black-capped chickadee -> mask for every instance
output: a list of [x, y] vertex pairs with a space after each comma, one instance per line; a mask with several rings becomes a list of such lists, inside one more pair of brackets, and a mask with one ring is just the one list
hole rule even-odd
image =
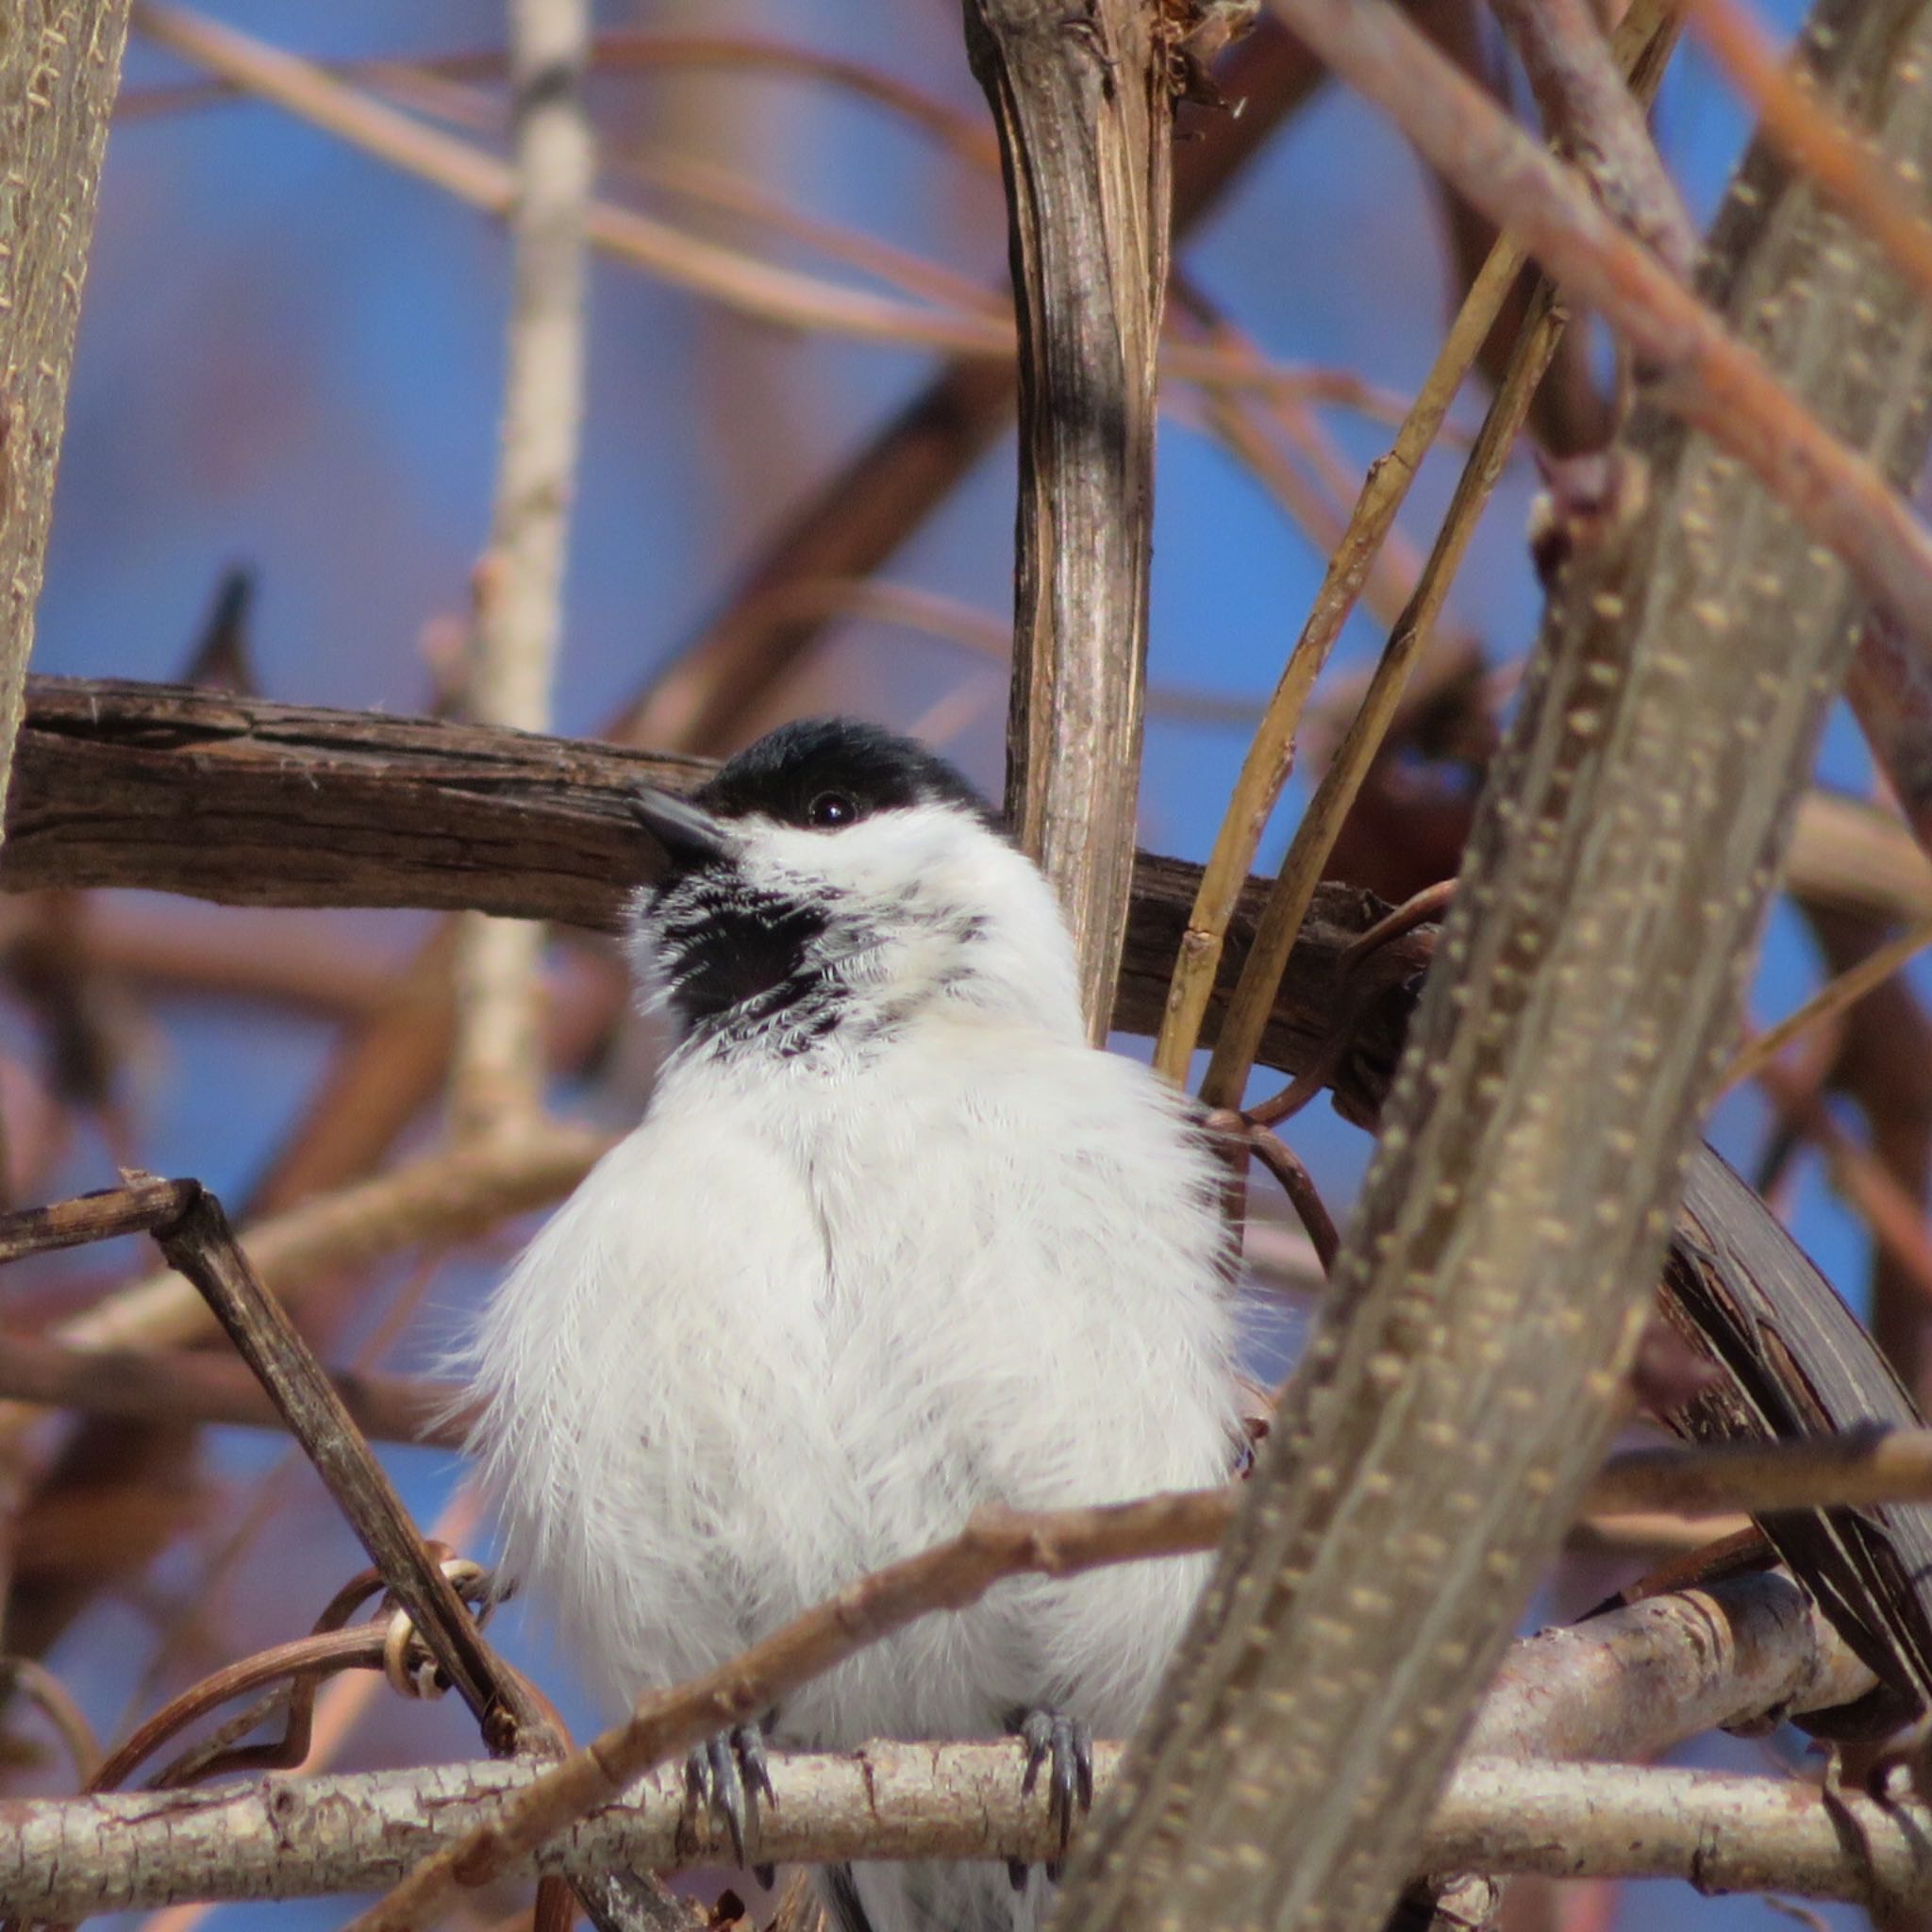
[[[636, 904], [630, 949], [643, 1005], [668, 1024], [672, 1041], [641, 1121], [547, 1224], [491, 1302], [474, 1349], [482, 1409], [474, 1442], [502, 1508], [508, 1570], [548, 1598], [591, 1688], [612, 1704], [709, 1670], [861, 1574], [957, 1534], [979, 1505], [1052, 1509], [1224, 1481], [1242, 1441], [1233, 1391], [1234, 1310], [1218, 1168], [1186, 1102], [1140, 1065], [1087, 1044], [1067, 930], [1047, 886], [955, 771], [910, 741], [836, 719], [783, 727], [732, 760], [689, 800], [645, 793], [637, 808], [669, 862]], [[1069, 1816], [1091, 1736], [1126, 1736], [1149, 1701], [1206, 1575], [1206, 1558], [1141, 1563], [1072, 1580], [1010, 1579], [964, 1613], [926, 1617], [812, 1683], [766, 1717], [764, 1733], [793, 1748], [846, 1749], [872, 1738], [966, 1740], [1021, 1732]], [[1043, 1880], [990, 1865], [875, 1863], [824, 1874], [825, 1900], [850, 1932], [1025, 1932], [1044, 1916]], [[760, 1740], [747, 1732], [695, 1760], [728, 1815], [761, 1772]]]

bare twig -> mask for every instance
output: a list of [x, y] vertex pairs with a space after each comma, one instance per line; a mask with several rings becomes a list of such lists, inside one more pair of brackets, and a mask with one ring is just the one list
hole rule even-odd
[[76, 1781], [84, 1786], [92, 1780], [100, 1758], [100, 1748], [85, 1712], [59, 1678], [36, 1660], [23, 1657], [0, 1657], [0, 1682], [8, 1692], [20, 1694], [42, 1713], [59, 1737], [75, 1771]]
[[[1310, 693], [1386, 541], [1424, 458], [1440, 433], [1448, 409], [1516, 284], [1526, 252], [1513, 238], [1499, 237], [1472, 285], [1392, 447], [1369, 471], [1346, 529], [1334, 548], [1317, 596], [1255, 733], [1208, 859], [1187, 932], [1174, 958], [1172, 982], [1155, 1053], [1155, 1066], [1177, 1084], [1184, 1079], [1220, 968], [1228, 920], [1268, 823], [1293, 767], [1296, 734]], [[1639, 0], [1619, 30], [1619, 55], [1634, 68], [1656, 42], [1674, 39], [1676, 29], [1669, 8], [1654, 0]]]
[[1595, 11], [1583, 0], [1491, 0], [1492, 8], [1520, 54], [1542, 114], [1545, 129], [1562, 153], [1581, 166], [1605, 207], [1618, 224], [1645, 242], [1676, 275], [1687, 278], [1697, 253], [1697, 236], [1652, 142], [1641, 107], [1619, 70]]
[[237, 1349], [260, 1379], [399, 1603], [409, 1612], [423, 1641], [478, 1719], [486, 1743], [499, 1755], [550, 1736], [553, 1727], [519, 1682], [490, 1653], [455, 1588], [427, 1551], [389, 1479], [310, 1351], [280, 1306], [262, 1290], [213, 1196], [197, 1188], [180, 1214], [153, 1230], [171, 1265], [192, 1280], [208, 1303]]
[[1283, 1141], [1268, 1127], [1227, 1110], [1219, 1110], [1209, 1118], [1212, 1125], [1229, 1132], [1237, 1144], [1256, 1157], [1281, 1186], [1313, 1246], [1324, 1274], [1330, 1274], [1341, 1243], [1332, 1217], [1304, 1163]]
[[[497, 1140], [430, 1155], [396, 1172], [298, 1207], [248, 1231], [250, 1256], [287, 1301], [330, 1272], [358, 1266], [412, 1245], [443, 1243], [475, 1235], [569, 1191], [609, 1143], [608, 1137], [548, 1124], [512, 1141]], [[131, 1284], [61, 1324], [54, 1339], [66, 1347], [87, 1349], [176, 1343], [209, 1332], [208, 1308], [180, 1274], [165, 1272]], [[115, 1232], [135, 1231], [126, 1221], [140, 1213], [149, 1228], [178, 1209], [179, 1196], [157, 1196], [123, 1209]], [[32, 1412], [16, 1407], [0, 1412], [0, 1442], [22, 1427]], [[60, 1246], [100, 1237], [92, 1233], [72, 1233], [62, 1220]], [[29, 1212], [64, 1216], [74, 1203]], [[0, 1233], [0, 1259], [6, 1258], [6, 1235]]]
[[1899, 972], [1927, 945], [1932, 945], [1932, 924], [1922, 924], [1871, 953], [1865, 958], [1834, 978], [1786, 1017], [1755, 1036], [1736, 1056], [1723, 1076], [1722, 1086], [1724, 1091], [1754, 1075], [1772, 1061], [1798, 1036], [1845, 1010]]
[[1544, 283], [1530, 303], [1524, 328], [1463, 469], [1415, 591], [1387, 643], [1354, 719], [1333, 757], [1291, 842], [1214, 1050], [1201, 1093], [1209, 1106], [1236, 1106], [1243, 1092], [1273, 1000], [1274, 974], [1285, 962], [1341, 828], [1394, 715], [1412, 672], [1432, 637], [1443, 603], [1562, 334], [1566, 320]]
[[1295, 735], [1310, 691], [1364, 585], [1419, 467], [1522, 266], [1524, 256], [1506, 241], [1499, 242], [1465, 301], [1391, 451], [1370, 469], [1355, 509], [1327, 566], [1323, 584], [1255, 734], [1204, 874], [1186, 932], [1174, 958], [1172, 981], [1155, 1053], [1155, 1066], [1177, 1084], [1185, 1077], [1220, 971], [1227, 925], [1270, 818], [1292, 769]]
[[1757, 1445], [1741, 1443], [1704, 1449], [1664, 1448], [1627, 1451], [1611, 1457], [1588, 1489], [1582, 1513], [1604, 1515], [1669, 1510], [1690, 1516], [1717, 1516], [1741, 1511], [1757, 1515], [1832, 1505], [1861, 1506], [1885, 1502], [1932, 1500], [1932, 1430], [1901, 1430], [1874, 1426], [1839, 1435]]
[[[509, 216], [517, 192], [514, 170], [485, 150], [390, 107], [310, 62], [182, 8], [143, 0], [135, 16], [139, 32], [190, 60], [495, 217]], [[699, 239], [629, 208], [595, 201], [586, 210], [585, 234], [597, 249], [759, 319], [785, 326], [824, 329], [860, 339], [944, 348], [956, 354], [995, 357], [1011, 354], [1011, 330], [985, 317], [952, 314], [837, 287]]]
[[1619, 329], [1642, 363], [1649, 394], [1747, 465], [1810, 534], [1851, 565], [1865, 590], [1918, 641], [1932, 646], [1932, 539], [1871, 461], [1832, 436], [1772, 373], [1765, 361], [1596, 205], [1579, 177], [1542, 152], [1411, 27], [1389, 0], [1273, 0], [1278, 13], [1347, 79], [1386, 111], [1459, 190], [1520, 239], [1564, 288]]
[[[128, 1418], [184, 1421], [280, 1429], [285, 1424], [253, 1375], [240, 1363], [191, 1350], [91, 1349], [12, 1334], [0, 1338], [0, 1400]], [[450, 1385], [408, 1376], [337, 1373], [330, 1377], [353, 1420], [371, 1440], [453, 1449], [466, 1438], [458, 1391]]]
[[[586, 205], [583, 232], [590, 246], [758, 320], [788, 328], [819, 330], [870, 341], [944, 350], [955, 356], [1000, 360], [1011, 357], [1015, 338], [1010, 325], [1000, 316], [912, 305], [824, 282], [687, 233], [628, 208], [593, 200]], [[325, 67], [162, 0], [140, 0], [134, 18], [141, 33], [183, 58], [492, 216], [509, 217], [517, 201], [516, 172], [483, 148], [411, 116], [335, 76]], [[1265, 391], [1283, 379], [1282, 373], [1258, 360], [1175, 345], [1175, 373], [1203, 383]]]
[[[936, 97], [866, 61], [843, 58], [821, 48], [738, 33], [684, 33], [622, 28], [598, 34], [591, 45], [590, 66], [599, 75], [710, 68], [740, 78], [786, 77], [824, 83], [876, 104], [982, 169], [997, 168], [997, 152], [991, 135], [982, 125]], [[510, 62], [504, 47], [499, 45], [412, 57], [406, 64], [391, 59], [319, 63], [330, 75], [361, 80], [377, 89], [403, 88], [424, 75], [453, 80], [488, 81], [503, 78]], [[126, 90], [117, 103], [116, 119], [135, 119], [187, 110], [246, 97], [237, 84], [218, 78]]]
[[[592, 175], [592, 139], [582, 90], [590, 36], [589, 0], [515, 0], [510, 8], [514, 196], [510, 208], [512, 283], [499, 458], [489, 546], [477, 568], [474, 632], [464, 684], [465, 711], [477, 723], [534, 731], [545, 728], [561, 624], [561, 593], [583, 400], [585, 344], [584, 227]], [[512, 1129], [541, 1111], [544, 1073], [541, 1039], [541, 928], [525, 923], [492, 922], [472, 915], [458, 935], [454, 971], [458, 1010], [449, 1098], [452, 1130], [460, 1137]]]

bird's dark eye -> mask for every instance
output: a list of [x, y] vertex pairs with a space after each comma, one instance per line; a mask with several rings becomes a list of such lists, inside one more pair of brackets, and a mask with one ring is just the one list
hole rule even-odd
[[806, 823], [814, 828], [835, 828], [846, 825], [856, 821], [859, 815], [858, 807], [851, 795], [836, 791], [826, 791], [814, 795], [807, 808]]

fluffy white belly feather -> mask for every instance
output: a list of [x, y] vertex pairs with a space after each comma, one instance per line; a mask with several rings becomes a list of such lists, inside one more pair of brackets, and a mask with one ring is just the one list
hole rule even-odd
[[[1206, 1156], [1175, 1159], [1179, 1108], [1139, 1066], [1025, 1029], [949, 1014], [918, 1020], [918, 1051], [762, 1065], [752, 1080], [715, 1061], [673, 1063], [639, 1128], [607, 1157], [534, 1242], [490, 1305], [474, 1365], [487, 1406], [475, 1438], [505, 1521], [507, 1567], [553, 1605], [587, 1683], [613, 1706], [714, 1666], [858, 1575], [956, 1533], [981, 1503], [1053, 1508], [1219, 1481], [1233, 1456], [1232, 1323]], [[966, 1613], [932, 1615], [788, 1701], [773, 1728], [780, 1741], [838, 1748], [870, 1738], [996, 1735], [1017, 1708], [1057, 1707], [1116, 1737], [1138, 1719], [1201, 1585], [1202, 1562], [1167, 1560], [1062, 1582], [1016, 1578]], [[943, 1083], [909, 1084], [905, 1067], [945, 1068]]]

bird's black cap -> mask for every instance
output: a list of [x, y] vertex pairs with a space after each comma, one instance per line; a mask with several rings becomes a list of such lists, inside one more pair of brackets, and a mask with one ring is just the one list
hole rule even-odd
[[693, 802], [723, 820], [758, 815], [785, 824], [831, 829], [884, 810], [934, 803], [963, 807], [991, 824], [986, 803], [952, 766], [915, 741], [862, 721], [822, 717], [782, 725], [730, 759], [693, 796]]

